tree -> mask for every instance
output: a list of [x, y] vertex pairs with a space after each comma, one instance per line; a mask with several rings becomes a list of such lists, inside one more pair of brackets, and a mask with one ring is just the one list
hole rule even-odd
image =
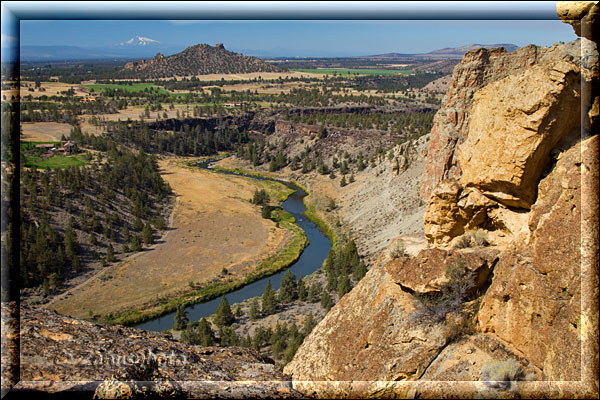
[[364, 262], [364, 261], [361, 260], [355, 267], [354, 265], [352, 272], [353, 278], [357, 283], [366, 274], [367, 270], [367, 268]]
[[317, 324], [312, 313], [309, 313], [305, 319], [304, 322], [302, 330], [302, 334], [306, 336], [311, 332], [316, 325]]
[[299, 300], [304, 301], [307, 299], [308, 293], [304, 282], [302, 278], [298, 281], [297, 285], [297, 289], [298, 297]]
[[291, 302], [297, 298], [296, 283], [296, 276], [290, 271], [292, 270], [287, 270], [283, 277], [281, 281], [279, 292], [279, 302], [284, 303]]
[[143, 224], [140, 218], [138, 217], [136, 217], [136, 218], [133, 225], [134, 230], [139, 231], [143, 228]]
[[153, 236], [152, 229], [149, 222], [147, 222], [144, 226], [142, 232], [142, 236], [143, 240], [146, 245], [151, 245], [153, 242]]
[[322, 289], [321, 285], [317, 282], [315, 282], [309, 287], [307, 299], [308, 301], [313, 303], [319, 301]]
[[257, 320], [260, 316], [260, 312], [258, 306], [258, 300], [255, 296], [251, 302], [250, 305], [249, 314], [249, 318], [252, 320]]
[[131, 241], [130, 240], [130, 234], [129, 229], [127, 223], [125, 223], [123, 227], [123, 232], [122, 232], [124, 240], [127, 242]]
[[173, 329], [176, 330], [181, 330], [185, 329], [188, 323], [187, 312], [186, 312], [183, 304], [179, 304], [177, 308], [176, 314], [174, 318], [174, 324]]
[[136, 235], [133, 235], [131, 239], [131, 249], [136, 252], [141, 251], [142, 249], [142, 243], [140, 237]]
[[192, 344], [203, 346], [211, 346], [215, 344], [216, 340], [214, 333], [205, 318], [203, 318], [198, 322], [197, 326], [193, 326], [193, 324], [188, 324], [185, 330], [182, 332], [181, 337], [182, 340]]
[[240, 343], [240, 339], [233, 328], [234, 327], [228, 326], [224, 326], [219, 329], [220, 345], [224, 347], [227, 346], [238, 346]]
[[224, 294], [221, 301], [221, 302], [216, 312], [216, 315], [214, 320], [215, 324], [219, 327], [226, 326], [230, 325], [235, 319], [235, 318], [230, 308], [230, 306]]
[[345, 177], [346, 176], [343, 176], [340, 182], [340, 186], [343, 187], [345, 187], [347, 184]]
[[349, 279], [347, 275], [343, 275], [339, 282], [338, 283], [338, 294], [340, 298], [342, 297], [352, 289], [352, 287]]
[[261, 212], [261, 216], [266, 219], [269, 219], [271, 216], [271, 210], [270, 206], [266, 205], [263, 205]]
[[330, 296], [328, 291], [323, 291], [322, 295], [321, 296], [321, 307], [327, 310], [328, 311], [331, 309], [332, 305], [332, 300]]
[[269, 196], [264, 189], [259, 189], [261, 190], [255, 190], [253, 198], [251, 201], [253, 204], [260, 205], [264, 205], [268, 204], [270, 200]]
[[265, 315], [269, 315], [274, 313], [276, 309], [277, 304], [274, 291], [271, 284], [270, 280], [268, 280], [267, 285], [263, 293], [262, 298], [262, 313]]
[[109, 263], [110, 262], [114, 261], [114, 250], [112, 244], [109, 243], [106, 253], [106, 259]]

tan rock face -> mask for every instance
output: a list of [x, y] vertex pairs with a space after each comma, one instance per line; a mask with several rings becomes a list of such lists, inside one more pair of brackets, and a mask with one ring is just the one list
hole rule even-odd
[[582, 200], [581, 193], [582, 171], [598, 175], [597, 151], [598, 147], [598, 135], [573, 147], [563, 154], [550, 174], [540, 182], [538, 201], [532, 206], [529, 221], [529, 227], [532, 233], [532, 242], [529, 248], [521, 251], [503, 254], [494, 271], [494, 280], [483, 299], [478, 316], [481, 332], [495, 335], [505, 341], [511, 343], [539, 368], [543, 370], [543, 378], [549, 380], [577, 380], [581, 378], [582, 366], [581, 340], [582, 336], [581, 270], [581, 214]]
[[403, 257], [390, 262], [384, 267], [393, 281], [409, 291], [422, 293], [439, 292], [442, 287], [449, 282], [448, 270], [450, 266], [460, 263], [468, 270], [472, 272], [473, 290], [477, 290], [484, 286], [497, 260], [498, 251], [493, 249], [480, 249], [446, 250], [434, 248], [421, 251], [417, 257]]
[[582, 29], [582, 24], [586, 25], [587, 24], [592, 25], [597, 22], [598, 14], [598, 5], [596, 1], [557, 1], [556, 6], [557, 14], [562, 21], [573, 26], [573, 28], [577, 36], [586, 37], [591, 40], [594, 40], [592, 29]]
[[529, 208], [536, 196], [538, 180], [551, 161], [550, 152], [567, 136], [578, 136], [580, 132], [580, 81], [579, 68], [574, 64], [563, 60], [553, 64], [536, 65], [522, 72], [492, 83], [477, 92], [474, 97], [470, 120], [469, 135], [465, 142], [458, 147], [457, 157], [463, 172], [461, 182], [464, 186], [476, 188], [485, 195], [508, 207]]
[[578, 40], [567, 44], [558, 44], [549, 48], [539, 47], [532, 45], [521, 48], [509, 54], [501, 49], [488, 50], [484, 49], [473, 50], [465, 54], [462, 60], [455, 68], [450, 85], [440, 109], [434, 118], [426, 167], [420, 192], [422, 199], [427, 201], [435, 188], [440, 181], [450, 178], [460, 178], [462, 171], [456, 156], [456, 147], [468, 137], [474, 93], [491, 83], [505, 78], [516, 73], [520, 73], [541, 62], [548, 61], [567, 60], [579, 65], [581, 47]]
[[[422, 324], [414, 318], [416, 300], [392, 280], [382, 264], [378, 262], [354, 289], [340, 300], [305, 340], [292, 361], [284, 368], [284, 373], [293, 376], [294, 387], [306, 395], [336, 396], [335, 387], [330, 386], [327, 382], [393, 381], [418, 379], [443, 347], [451, 333], [449, 329], [438, 324]], [[369, 394], [361, 391], [369, 389], [351, 384], [351, 396], [363, 396]]]

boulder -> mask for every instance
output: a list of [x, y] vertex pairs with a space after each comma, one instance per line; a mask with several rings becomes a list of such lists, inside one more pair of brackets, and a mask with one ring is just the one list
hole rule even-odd
[[574, 64], [564, 60], [555, 63], [536, 65], [520, 73], [489, 84], [474, 95], [468, 138], [458, 147], [457, 158], [462, 170], [461, 183], [466, 187], [474, 187], [488, 197], [508, 207], [528, 209], [536, 198], [538, 181], [552, 160], [549, 153], [565, 138], [578, 137], [581, 129], [580, 118], [580, 79], [579, 68]]

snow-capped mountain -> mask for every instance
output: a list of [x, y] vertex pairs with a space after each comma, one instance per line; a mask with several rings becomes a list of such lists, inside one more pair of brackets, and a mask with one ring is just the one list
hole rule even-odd
[[126, 41], [118, 44], [120, 45], [118, 46], [143, 46], [156, 45], [160, 43], [160, 42], [149, 38], [137, 35]]

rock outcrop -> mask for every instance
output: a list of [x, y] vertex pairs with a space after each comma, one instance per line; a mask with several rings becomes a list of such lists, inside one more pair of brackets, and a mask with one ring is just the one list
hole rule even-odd
[[[95, 391], [97, 398], [130, 398], [149, 392], [167, 397], [210, 398], [296, 398], [300, 395], [292, 389], [290, 381], [276, 369], [272, 361], [249, 349], [229, 347], [225, 348], [194, 346], [171, 339], [163, 334], [119, 326], [105, 326], [71, 318], [43, 309], [36, 309], [25, 306], [20, 309], [20, 326], [19, 383], [11, 390], [19, 392], [39, 391], [48, 392], [81, 392], [88, 396]], [[11, 341], [15, 339], [9, 335], [5, 338], [4, 326], [9, 326], [11, 316], [6, 304], [2, 302], [3, 330], [2, 357], [4, 370], [5, 361], [10, 361]], [[3, 391], [6, 377], [3, 370]]]
[[593, 68], [578, 51], [584, 39], [546, 49], [529, 46], [510, 55], [502, 50], [478, 50], [467, 53], [455, 71], [449, 91], [435, 121], [421, 195], [430, 198], [424, 220], [430, 247], [405, 257], [394, 258], [384, 252], [362, 281], [333, 308], [305, 341], [283, 372], [292, 375], [294, 387], [307, 396], [334, 397], [459, 397], [468, 398], [574, 397], [598, 398], [598, 222], [599, 136], [594, 129], [594, 100]]
[[449, 178], [459, 178], [462, 174], [462, 170], [456, 155], [456, 147], [468, 138], [474, 94], [479, 90], [491, 83], [505, 78], [516, 73], [520, 73], [533, 66], [545, 61], [556, 61], [560, 59], [578, 64], [580, 57], [579, 51], [580, 43], [576, 41], [568, 44], [557, 44], [550, 48], [546, 48], [530, 45], [509, 53], [504, 48], [492, 49], [480, 49], [469, 51], [455, 68], [449, 88], [446, 94], [441, 107], [434, 119], [428, 156], [426, 170], [421, 188], [421, 195], [424, 200], [428, 200], [433, 190], [441, 180]]
[[166, 57], [159, 53], [149, 61], [141, 60], [127, 63], [119, 75], [125, 78], [142, 78], [153, 79], [178, 76], [189, 76], [205, 74], [221, 74], [263, 72], [282, 72], [283, 69], [256, 58], [227, 51], [221, 43], [214, 47], [204, 44], [200, 44], [186, 48], [183, 52]]

